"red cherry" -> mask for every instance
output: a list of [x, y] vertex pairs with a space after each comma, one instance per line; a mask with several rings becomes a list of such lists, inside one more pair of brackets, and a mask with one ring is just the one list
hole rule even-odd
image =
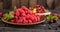
[[43, 11], [39, 10], [38, 13], [43, 13]]
[[53, 19], [53, 23], [56, 23], [57, 20]]
[[43, 6], [41, 6], [42, 11], [46, 10], [45, 9], [45, 7]]
[[43, 9], [45, 9], [45, 7], [43, 6], [40, 7]]
[[40, 5], [36, 4], [35, 6], [36, 8], [40, 7]]
[[54, 16], [58, 16], [58, 14], [56, 13], [51, 14]]
[[2, 16], [2, 12], [0, 12], [0, 16]]
[[60, 15], [58, 15], [59, 20], [60, 19]]

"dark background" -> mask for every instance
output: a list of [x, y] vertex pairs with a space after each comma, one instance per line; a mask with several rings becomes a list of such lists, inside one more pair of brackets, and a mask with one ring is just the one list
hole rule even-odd
[[55, 9], [60, 10], [60, 1], [59, 3], [60, 0], [0, 0], [0, 5], [1, 9], [10, 9], [14, 8], [15, 5], [17, 8], [18, 8], [22, 6], [23, 5], [25, 5], [27, 7], [32, 7], [37, 4], [45, 6], [45, 8], [49, 9], [47, 8], [51, 9]]

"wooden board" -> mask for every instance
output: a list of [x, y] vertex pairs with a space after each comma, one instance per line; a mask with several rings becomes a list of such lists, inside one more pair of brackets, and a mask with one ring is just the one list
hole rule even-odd
[[21, 6], [23, 6], [23, 5], [27, 7], [28, 7], [28, 0], [21, 0], [20, 3], [21, 1]]
[[0, 10], [4, 9], [3, 8], [3, 2], [0, 2]]
[[16, 5], [18, 9], [21, 5], [20, 0], [15, 1], [17, 2]]
[[60, 0], [55, 0], [55, 9], [60, 10]]
[[37, 3], [41, 5], [45, 6], [46, 2], [46, 0], [37, 0]]
[[29, 5], [30, 7], [34, 7], [37, 3], [37, 0], [29, 0]]
[[3, 5], [4, 9], [10, 9], [12, 4], [10, 3], [12, 3], [11, 0], [3, 0]]
[[18, 5], [16, 4], [16, 0], [12, 0], [12, 8], [14, 8], [14, 6]]

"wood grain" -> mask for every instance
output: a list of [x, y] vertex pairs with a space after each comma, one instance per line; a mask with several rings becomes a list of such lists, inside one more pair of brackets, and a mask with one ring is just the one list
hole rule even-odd
[[37, 0], [30, 0], [29, 2], [29, 6], [32, 7], [33, 7], [37, 4]]
[[20, 0], [15, 1], [17, 2], [17, 4], [16, 2], [17, 8], [19, 8], [21, 4], [20, 1]]
[[21, 0], [21, 6], [23, 6], [23, 5], [27, 7], [28, 7], [28, 0]]
[[3, 4], [4, 3], [0, 2], [0, 10], [3, 9]]
[[46, 1], [47, 0], [37, 0], [37, 3], [44, 6]]
[[16, 4], [16, 0], [12, 0], [12, 8], [14, 8], [14, 6], [18, 5]]

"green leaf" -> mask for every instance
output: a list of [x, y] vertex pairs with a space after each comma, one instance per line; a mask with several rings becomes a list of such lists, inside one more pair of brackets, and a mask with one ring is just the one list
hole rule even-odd
[[12, 12], [8, 13], [10, 14], [6, 13], [6, 14], [3, 18], [7, 21], [10, 19], [14, 18], [14, 15], [13, 17]]
[[50, 15], [51, 16], [47, 16], [47, 20], [50, 21], [52, 16]]
[[47, 17], [48, 22], [49, 21], [54, 19], [57, 20], [58, 20], [58, 17], [57, 16], [53, 16], [51, 15]]
[[53, 19], [58, 20], [58, 17], [57, 16], [53, 16]]

